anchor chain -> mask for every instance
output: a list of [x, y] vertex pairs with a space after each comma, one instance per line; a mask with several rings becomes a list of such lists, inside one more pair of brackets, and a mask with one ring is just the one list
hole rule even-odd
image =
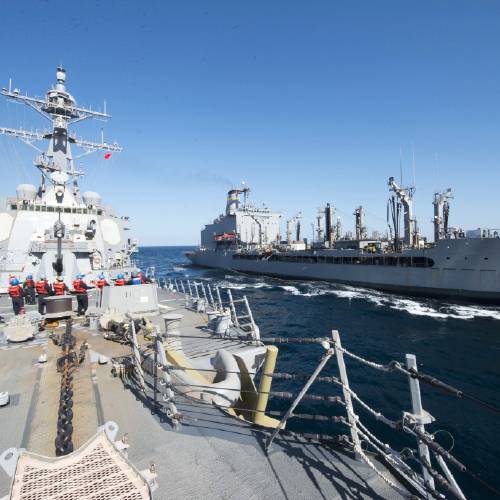
[[57, 433], [55, 441], [56, 456], [61, 456], [69, 454], [73, 451], [73, 444], [72, 440], [73, 428], [73, 373], [83, 355], [84, 356], [85, 347], [80, 349], [80, 356], [74, 351], [75, 339], [72, 333], [72, 319], [67, 320], [65, 332], [61, 337], [62, 355], [57, 362], [57, 370], [62, 373], [61, 380], [59, 405], [57, 425]]

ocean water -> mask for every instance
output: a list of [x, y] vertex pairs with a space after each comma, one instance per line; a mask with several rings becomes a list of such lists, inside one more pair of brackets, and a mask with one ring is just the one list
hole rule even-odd
[[[405, 361], [405, 353], [415, 353], [420, 371], [430, 374], [464, 391], [500, 407], [500, 308], [413, 298], [324, 282], [307, 282], [246, 275], [218, 270], [203, 269], [190, 266], [183, 253], [191, 247], [144, 247], [137, 256], [141, 267], [155, 266], [157, 277], [201, 279], [229, 288], [235, 296], [246, 295], [262, 336], [303, 337], [329, 336], [332, 329], [337, 329], [346, 348], [368, 359], [383, 363], [393, 360]], [[437, 419], [428, 429], [442, 446], [448, 449], [472, 471], [500, 490], [500, 415], [468, 401], [458, 398], [421, 383], [423, 407]], [[370, 405], [394, 420], [400, 419], [402, 411], [411, 409], [408, 381], [396, 373], [386, 374], [372, 370], [347, 357], [346, 362], [351, 388]], [[319, 346], [281, 345], [276, 371], [312, 373], [323, 352]], [[375, 421], [358, 406], [362, 421], [383, 440], [397, 449], [404, 447], [417, 448], [414, 440]], [[348, 433], [345, 427], [292, 420], [287, 424], [290, 430], [331, 434], [339, 432]], [[468, 498], [494, 498], [493, 494], [463, 473], [456, 472], [456, 476]], [[297, 413], [342, 414], [342, 409], [332, 404], [300, 404]], [[338, 395], [338, 387], [314, 384], [310, 393]], [[275, 381], [272, 389], [294, 391], [300, 387], [293, 382]], [[323, 375], [337, 375], [336, 365], [333, 361], [324, 369]], [[271, 409], [286, 410], [286, 402], [270, 400]]]

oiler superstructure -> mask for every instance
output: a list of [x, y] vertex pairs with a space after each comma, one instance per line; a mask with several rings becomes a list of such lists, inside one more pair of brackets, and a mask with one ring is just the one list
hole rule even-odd
[[[435, 296], [500, 303], [500, 230], [481, 228], [466, 231], [449, 225], [450, 200], [452, 196], [450, 189], [434, 195], [434, 242], [429, 242], [421, 235], [412, 207], [415, 188], [402, 187], [392, 176], [388, 182], [390, 196], [387, 209], [388, 234], [385, 238], [376, 233], [369, 237], [364, 222], [364, 210], [361, 205], [354, 210], [355, 233], [342, 231], [340, 219], [335, 220], [335, 206], [328, 204], [318, 212], [317, 225], [312, 225], [314, 237], [312, 242], [300, 236], [301, 215], [287, 220], [286, 240], [282, 240], [280, 230], [280, 214], [267, 209], [256, 209], [247, 203], [239, 204], [240, 193], [248, 194], [248, 189], [242, 190], [234, 189], [229, 192], [226, 212], [202, 230], [200, 249], [186, 254], [195, 265], [290, 278], [322, 280], [427, 296]], [[291, 237], [295, 225], [295, 239]]]
[[[118, 217], [111, 207], [103, 205], [101, 197], [98, 193], [91, 191], [80, 193], [78, 181], [85, 173], [75, 168], [75, 159], [100, 150], [107, 157], [122, 150], [116, 143], [97, 143], [78, 138], [70, 129], [73, 124], [92, 118], [106, 120], [110, 118], [109, 114], [78, 106], [75, 99], [66, 89], [66, 71], [61, 67], [57, 67], [55, 86], [47, 92], [44, 99], [21, 94], [18, 89], [4, 88], [1, 92], [7, 99], [28, 105], [51, 122], [51, 129], [42, 132], [0, 127], [0, 134], [18, 138], [38, 151], [34, 164], [41, 174], [41, 180], [38, 188], [31, 184], [21, 184], [17, 186], [15, 197], [0, 200], [0, 291], [5, 291], [11, 276], [22, 278], [28, 274], [38, 277], [45, 276], [49, 281], [60, 275], [69, 284], [79, 272], [91, 278], [102, 272], [113, 274], [119, 272], [128, 273], [131, 269], [130, 255], [137, 249], [137, 242], [126, 235], [129, 226], [128, 217]], [[37, 141], [48, 140], [48, 149], [44, 153], [34, 145]], [[78, 147], [83, 152], [78, 156], [73, 156], [72, 147]]]

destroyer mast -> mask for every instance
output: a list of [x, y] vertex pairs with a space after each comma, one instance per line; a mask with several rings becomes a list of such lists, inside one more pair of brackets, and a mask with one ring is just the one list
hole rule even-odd
[[[64, 192], [70, 178], [73, 177], [76, 185], [76, 178], [83, 175], [83, 172], [74, 170], [74, 160], [71, 150], [71, 143], [82, 148], [87, 152], [77, 157], [78, 158], [99, 150], [109, 152], [119, 152], [123, 149], [116, 144], [98, 143], [77, 138], [75, 134], [71, 134], [68, 129], [70, 125], [91, 118], [97, 118], [103, 120], [111, 118], [109, 114], [77, 106], [74, 97], [66, 91], [65, 83], [66, 77], [66, 72], [62, 67], [58, 67], [56, 73], [57, 82], [53, 89], [48, 91], [45, 99], [20, 94], [19, 89], [2, 89], [1, 94], [13, 101], [26, 104], [47, 119], [52, 122], [52, 130], [47, 130], [42, 132], [0, 127], [0, 134], [17, 137], [40, 153], [33, 164], [42, 172], [42, 186], [47, 180], [56, 186], [58, 202], [61, 203], [64, 196]], [[45, 154], [34, 145], [34, 141], [49, 140], [49, 146]]]
[[[30, 184], [22, 184], [17, 187], [17, 200], [9, 199], [5, 207], [5, 213], [0, 206], [0, 269], [1, 288], [5, 283], [6, 275], [29, 272], [37, 276], [54, 274], [69, 281], [76, 272], [86, 273], [131, 266], [129, 257], [137, 242], [122, 237], [125, 219], [117, 217], [107, 208], [101, 205], [101, 196], [94, 192], [87, 192], [80, 196], [78, 182], [85, 172], [75, 169], [75, 160], [94, 152], [102, 151], [108, 159], [112, 153], [123, 151], [117, 143], [97, 142], [81, 139], [69, 130], [72, 125], [91, 118], [106, 121], [112, 117], [105, 111], [97, 111], [78, 106], [75, 99], [66, 89], [66, 71], [60, 65], [56, 71], [56, 84], [41, 98], [21, 94], [17, 88], [3, 88], [0, 93], [11, 101], [28, 105], [51, 123], [51, 128], [43, 131], [30, 131], [23, 129], [0, 127], [0, 134], [17, 138], [39, 152], [33, 163], [41, 174], [41, 185], [37, 188]], [[45, 152], [38, 148], [35, 143], [44, 140], [49, 142]], [[73, 157], [72, 145], [82, 149], [82, 153]], [[38, 212], [27, 218], [21, 211]]]

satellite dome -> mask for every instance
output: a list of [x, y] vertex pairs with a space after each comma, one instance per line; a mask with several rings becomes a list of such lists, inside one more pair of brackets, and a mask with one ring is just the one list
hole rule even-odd
[[102, 199], [100, 195], [98, 193], [89, 191], [84, 193], [83, 192], [82, 199], [83, 197], [83, 202], [88, 206], [99, 206], [101, 203]]
[[36, 198], [38, 190], [34, 185], [30, 184], [19, 184], [16, 188], [16, 192], [18, 200], [23, 201], [34, 201]]

